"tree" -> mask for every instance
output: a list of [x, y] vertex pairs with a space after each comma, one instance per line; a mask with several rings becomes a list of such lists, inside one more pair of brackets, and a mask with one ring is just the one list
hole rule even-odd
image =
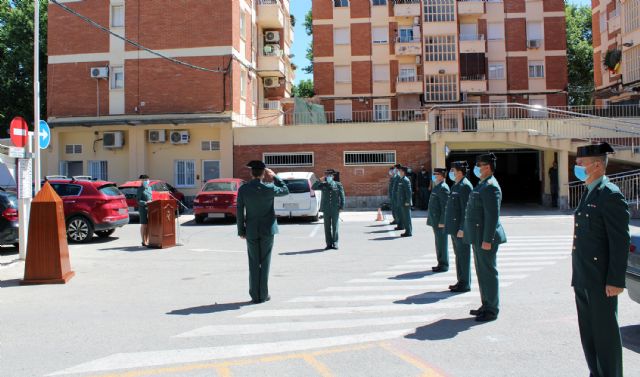
[[567, 3], [565, 9], [566, 22], [567, 42], [568, 74], [569, 83], [568, 88], [570, 105], [588, 105], [592, 103], [592, 97], [594, 90], [593, 55], [592, 38], [592, 25], [591, 8], [588, 6], [578, 6]]
[[[6, 137], [11, 119], [16, 116], [22, 116], [31, 124], [33, 120], [33, 21], [34, 9], [32, 0], [0, 0], [0, 135]], [[46, 112], [46, 80], [47, 60], [46, 56], [47, 46], [47, 1], [40, 1], [40, 66], [41, 116]]]
[[[303, 72], [309, 74], [313, 74], [313, 58], [314, 60], [313, 51], [313, 43], [311, 39], [307, 48], [306, 53], [306, 57], [310, 64], [307, 66], [302, 68]], [[305, 14], [305, 19], [304, 23], [305, 29], [307, 35], [313, 37], [313, 25], [312, 12], [310, 9], [306, 15]]]
[[293, 85], [292, 96], [295, 97], [309, 98], [314, 96], [314, 85], [312, 80], [301, 80], [298, 85]]

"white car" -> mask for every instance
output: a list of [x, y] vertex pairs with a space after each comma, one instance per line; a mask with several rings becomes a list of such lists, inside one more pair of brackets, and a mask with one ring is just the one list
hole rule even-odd
[[313, 172], [287, 172], [277, 174], [286, 184], [290, 193], [286, 196], [274, 198], [274, 206], [276, 217], [308, 217], [315, 221], [319, 219], [320, 206], [321, 200], [321, 190], [312, 190], [313, 184], [319, 180]]

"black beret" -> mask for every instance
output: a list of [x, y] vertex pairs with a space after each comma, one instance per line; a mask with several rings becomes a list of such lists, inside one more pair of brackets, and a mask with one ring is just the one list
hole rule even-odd
[[582, 157], [601, 156], [605, 155], [609, 153], [615, 153], [614, 149], [606, 142], [602, 142], [602, 143], [584, 146], [577, 148], [577, 157]]
[[497, 160], [497, 157], [492, 153], [486, 153], [488, 154], [484, 154], [477, 156], [476, 161], [476, 162], [493, 163]]
[[247, 163], [246, 167], [254, 169], [265, 169], [266, 167], [265, 163], [262, 161], [258, 160], [254, 160]]
[[446, 175], [447, 173], [447, 169], [443, 168], [434, 168], [434, 173], [440, 174], [442, 175]]
[[456, 161], [452, 163], [452, 167], [458, 169], [467, 169], [468, 167], [468, 162], [466, 161]]

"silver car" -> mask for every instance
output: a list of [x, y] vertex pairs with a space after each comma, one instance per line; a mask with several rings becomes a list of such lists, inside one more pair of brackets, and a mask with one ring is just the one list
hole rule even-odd
[[640, 303], [640, 235], [631, 235], [631, 244], [628, 259], [628, 264], [626, 272], [626, 284], [629, 295], [635, 302]]

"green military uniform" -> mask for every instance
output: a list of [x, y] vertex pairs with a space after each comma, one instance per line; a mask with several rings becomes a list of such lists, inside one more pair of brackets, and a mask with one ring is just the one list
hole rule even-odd
[[446, 220], [445, 225], [445, 232], [450, 235], [456, 259], [455, 258], [457, 282], [454, 286], [457, 290], [466, 291], [470, 289], [471, 276], [470, 259], [471, 256], [470, 245], [465, 243], [462, 238], [457, 235], [459, 231], [463, 231], [466, 206], [473, 187], [469, 180], [465, 177], [453, 185], [448, 199], [445, 216]]
[[[399, 181], [397, 186], [395, 195], [399, 213], [400, 225], [406, 231], [400, 236], [404, 237], [408, 237], [412, 236], [411, 208], [412, 204], [412, 196], [411, 183], [409, 178], [405, 176], [399, 176]], [[406, 174], [407, 168], [401, 167]]]
[[[496, 179], [492, 175], [479, 182], [470, 195], [467, 203], [464, 227], [464, 241], [472, 246], [475, 265], [482, 305], [477, 311], [478, 316], [477, 321], [485, 317], [493, 319], [497, 318], [499, 310], [499, 285], [497, 265], [497, 253], [499, 245], [506, 242], [506, 236], [499, 220], [502, 196], [501, 189]], [[491, 243], [491, 250], [482, 249], [482, 242]]]
[[393, 220], [390, 224], [397, 224], [398, 222], [397, 214], [396, 213], [394, 203], [395, 203], [394, 199], [395, 191], [396, 175], [393, 171], [393, 168], [389, 170], [391, 174], [389, 179], [388, 190], [389, 203], [391, 208], [392, 216]]
[[137, 190], [136, 196], [138, 204], [139, 222], [144, 225], [148, 223], [148, 202], [152, 200], [152, 189], [148, 184], [142, 183]]
[[272, 247], [274, 242], [274, 235], [279, 232], [274, 210], [274, 197], [288, 195], [289, 191], [285, 183], [279, 177], [274, 176], [274, 183], [265, 184], [258, 179], [254, 179], [239, 188], [237, 202], [237, 225], [238, 235], [246, 238], [248, 251], [250, 288], [249, 292], [253, 302], [258, 303], [267, 300], [269, 296], [268, 289], [268, 279]]
[[395, 214], [394, 217], [397, 224], [395, 230], [404, 230], [404, 225], [402, 221], [400, 204], [398, 198], [398, 187], [401, 183], [402, 179], [399, 174], [395, 174], [392, 181], [391, 188], [393, 193], [392, 198], [392, 210]]
[[[630, 245], [628, 204], [617, 186], [604, 176], [589, 184], [582, 197], [574, 215], [575, 222], [572, 258], [572, 284], [574, 288], [582, 346], [592, 377], [623, 377], [622, 349], [621, 339], [617, 317], [618, 296], [607, 297], [605, 289], [609, 286], [624, 288], [628, 254]], [[593, 145], [578, 149], [578, 157], [586, 157], [605, 154], [612, 150], [606, 143], [606, 147], [602, 145]]]
[[320, 209], [323, 213], [324, 221], [325, 237], [327, 249], [333, 248], [338, 249], [339, 233], [339, 215], [345, 204], [345, 194], [343, 186], [340, 182], [335, 181], [327, 182], [322, 182], [318, 181], [313, 184], [313, 190], [322, 190], [321, 207]]
[[[450, 191], [451, 190], [444, 179], [441, 183], [433, 185], [429, 201], [427, 225], [431, 226], [433, 230], [435, 241], [436, 252], [438, 265], [432, 269], [437, 272], [442, 272], [447, 271], [449, 267], [448, 248], [447, 234], [444, 228], [439, 227], [440, 224], [445, 224], [446, 207]], [[434, 172], [444, 175], [445, 169], [434, 169]]]

